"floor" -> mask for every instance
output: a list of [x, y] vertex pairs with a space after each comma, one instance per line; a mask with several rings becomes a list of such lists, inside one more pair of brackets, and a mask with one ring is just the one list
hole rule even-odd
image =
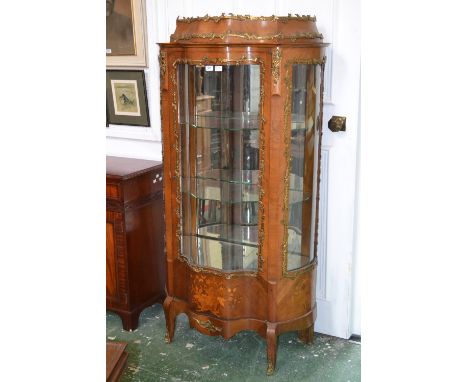
[[107, 339], [128, 342], [127, 350], [129, 354], [127, 365], [120, 382], [135, 381], [168, 381], [172, 382], [193, 381], [213, 382], [226, 381], [263, 381], [274, 382], [278, 381], [351, 382], [360, 381], [360, 359], [361, 353], [360, 344], [316, 333], [313, 345], [305, 345], [298, 340], [296, 333], [287, 333], [279, 336], [276, 371], [273, 376], [266, 376], [266, 342], [256, 332], [250, 331], [240, 332], [229, 340], [225, 340], [221, 337], [209, 337], [189, 328], [187, 317], [183, 314], [178, 316], [174, 339], [171, 344], [164, 343], [165, 325], [164, 313], [160, 304], [156, 304], [141, 312], [139, 329], [129, 333], [122, 329], [120, 318], [115, 313], [107, 312]]

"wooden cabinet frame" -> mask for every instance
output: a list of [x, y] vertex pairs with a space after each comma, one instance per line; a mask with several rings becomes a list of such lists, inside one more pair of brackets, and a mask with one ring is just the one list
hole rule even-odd
[[[207, 335], [222, 335], [226, 340], [242, 330], [254, 330], [267, 340], [268, 374], [273, 373], [276, 362], [277, 339], [280, 334], [296, 330], [303, 342], [310, 343], [313, 338], [313, 327], [316, 316], [315, 290], [318, 213], [315, 214], [315, 230], [313, 234], [312, 259], [306, 266], [292, 271], [287, 271], [288, 231], [289, 150], [291, 127], [291, 67], [298, 62], [320, 66], [320, 108], [314, 128], [319, 136], [319, 153], [321, 144], [323, 97], [323, 80], [326, 46], [315, 26], [315, 17], [289, 17], [241, 18], [222, 16], [218, 18], [202, 18], [178, 20], [173, 42], [168, 44], [160, 44], [161, 106], [162, 114], [165, 211], [166, 215], [167, 295], [164, 304], [167, 330], [166, 342], [172, 342], [176, 316], [181, 313], [187, 314], [190, 326]], [[181, 227], [180, 150], [180, 127], [178, 121], [178, 98], [177, 67], [179, 63], [198, 65], [230, 65], [251, 64], [260, 65], [260, 77], [259, 172], [258, 271], [224, 271], [193, 264], [180, 254]], [[317, 187], [315, 196], [317, 212], [319, 196]], [[317, 186], [320, 178], [317, 173]]]

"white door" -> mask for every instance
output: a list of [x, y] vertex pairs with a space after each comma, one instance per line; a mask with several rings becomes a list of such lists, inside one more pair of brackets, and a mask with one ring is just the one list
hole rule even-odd
[[[264, 15], [310, 14], [316, 16], [318, 29], [324, 36], [325, 41], [331, 43], [327, 55], [325, 86], [324, 125], [322, 160], [322, 175], [320, 203], [320, 223], [317, 292], [317, 320], [315, 324], [315, 331], [347, 339], [351, 334], [351, 308], [352, 264], [356, 166], [356, 149], [358, 121], [360, 69], [360, 0], [276, 0], [272, 1], [244, 0], [221, 1], [203, 0], [190, 0], [176, 1], [164, 0], [157, 3], [159, 41], [169, 41], [169, 35], [175, 30], [175, 20], [177, 16], [201, 16], [207, 14], [214, 15], [231, 12], [237, 14]], [[346, 116], [346, 132], [333, 133], [327, 128], [328, 121], [333, 115]]]
[[[354, 233], [354, 217], [356, 170], [356, 159], [359, 101], [360, 67], [360, 0], [290, 0], [277, 2], [280, 6], [278, 10], [280, 14], [294, 13], [316, 15], [318, 29], [324, 36], [325, 41], [331, 43], [327, 53], [324, 106], [322, 162], [320, 200], [320, 215], [317, 284], [317, 319], [314, 329], [318, 332], [349, 339], [351, 333], [351, 318], [352, 308], [360, 309], [359, 305], [352, 307], [352, 268]], [[333, 115], [346, 116], [346, 132], [333, 133], [328, 128], [328, 121]]]

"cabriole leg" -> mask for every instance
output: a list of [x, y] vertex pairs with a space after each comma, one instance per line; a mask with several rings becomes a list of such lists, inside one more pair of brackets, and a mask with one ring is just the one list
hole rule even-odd
[[277, 346], [277, 341], [278, 337], [276, 333], [276, 325], [268, 323], [267, 326], [266, 338], [267, 342], [267, 358], [268, 364], [267, 371], [267, 375], [272, 375], [274, 371], [276, 366]]
[[133, 313], [125, 312], [116, 312], [120, 317], [122, 321], [122, 326], [124, 330], [128, 331], [132, 331], [138, 328], [139, 318], [140, 312], [131, 312]]
[[165, 299], [163, 306], [165, 316], [166, 326], [165, 342], [167, 343], [171, 343], [173, 339], [174, 335], [175, 325], [175, 316], [172, 307], [173, 298], [169, 296]]
[[306, 329], [298, 331], [298, 336], [300, 340], [301, 341], [306, 344], [312, 344], [314, 339], [314, 325], [312, 325], [312, 326]]

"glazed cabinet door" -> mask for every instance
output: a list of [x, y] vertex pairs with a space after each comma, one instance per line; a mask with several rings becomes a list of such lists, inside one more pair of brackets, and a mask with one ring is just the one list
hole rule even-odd
[[[264, 193], [265, 139], [265, 95], [269, 90], [265, 84], [265, 68], [271, 56], [268, 49], [248, 49], [244, 47], [211, 49], [206, 52], [196, 49], [162, 51], [160, 58], [162, 69], [163, 130], [165, 145], [164, 150], [165, 172], [169, 174], [171, 182], [165, 184], [166, 210], [166, 217], [170, 215], [166, 235], [171, 239], [167, 247], [169, 274], [173, 261], [179, 258], [193, 268], [205, 267], [216, 273], [261, 273], [263, 269], [262, 245], [265, 235]], [[168, 291], [172, 282], [168, 280]]]
[[259, 179], [259, 129], [262, 123], [261, 114], [262, 99], [260, 93], [261, 70], [258, 64], [237, 64], [228, 62], [217, 64], [195, 62], [177, 63], [178, 105], [178, 118], [180, 137], [180, 176], [179, 183], [181, 199], [180, 208], [180, 253], [191, 264], [227, 272], [244, 271], [256, 271], [258, 267]]
[[289, 141], [287, 147], [288, 165], [286, 169], [287, 183], [285, 210], [285, 239], [284, 247], [287, 254], [286, 271], [298, 270], [316, 260], [318, 230], [317, 232], [319, 192], [320, 164], [321, 111], [320, 98], [322, 78], [322, 65], [320, 60], [308, 59], [292, 59], [286, 66], [286, 75], [287, 106], [285, 120], [287, 121], [285, 133]]

